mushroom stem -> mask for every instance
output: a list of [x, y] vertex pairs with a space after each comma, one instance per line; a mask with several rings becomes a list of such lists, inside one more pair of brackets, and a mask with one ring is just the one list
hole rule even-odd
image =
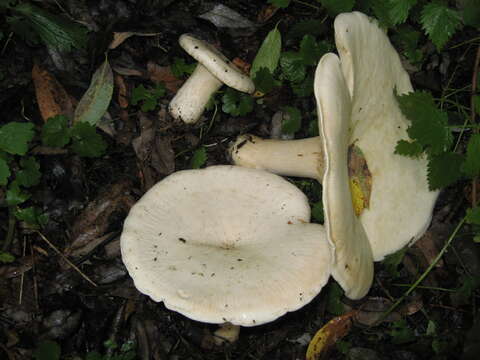
[[229, 153], [234, 164], [244, 167], [266, 170], [280, 175], [311, 178], [316, 179], [321, 182], [324, 170], [324, 165], [322, 143], [320, 137], [292, 140], [263, 139], [252, 135], [240, 135], [229, 149]]
[[219, 328], [214, 333], [214, 339], [216, 346], [220, 346], [226, 343], [234, 344], [238, 340], [240, 331], [240, 325], [234, 325], [230, 323], [219, 324]]
[[213, 94], [224, 84], [214, 76], [202, 65], [198, 63], [195, 70], [179, 90], [169, 105], [169, 110], [172, 116], [176, 119], [180, 119], [187, 123], [195, 123], [200, 117], [203, 112], [205, 107], [211, 96]]

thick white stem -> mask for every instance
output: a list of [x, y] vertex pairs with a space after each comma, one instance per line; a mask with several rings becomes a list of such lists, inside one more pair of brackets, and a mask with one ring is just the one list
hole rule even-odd
[[251, 168], [261, 169], [281, 175], [290, 176], [312, 178], [321, 181], [323, 177], [324, 168], [323, 151], [322, 142], [320, 137], [316, 137], [294, 140], [263, 139], [249, 134], [239, 136], [229, 150], [233, 163], [240, 166]]
[[219, 324], [220, 327], [214, 333], [214, 341], [217, 346], [223, 345], [226, 343], [230, 343], [230, 344], [234, 343], [238, 340], [240, 331], [240, 325], [234, 325], [230, 323]]
[[169, 105], [169, 111], [174, 118], [183, 120], [186, 123], [193, 123], [197, 122], [203, 112], [205, 107], [211, 96], [213, 94], [224, 84], [214, 76], [202, 65], [198, 63], [195, 70], [192, 74], [178, 91], [174, 98], [171, 101]]

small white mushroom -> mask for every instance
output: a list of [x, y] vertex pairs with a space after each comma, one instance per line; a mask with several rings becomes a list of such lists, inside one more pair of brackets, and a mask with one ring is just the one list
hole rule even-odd
[[326, 283], [331, 273], [332, 252], [322, 225], [310, 223], [310, 208], [306, 196], [292, 184], [279, 176], [263, 171], [233, 166], [215, 166], [204, 169], [179, 171], [169, 176], [151, 188], [132, 208], [125, 222], [120, 242], [123, 261], [138, 290], [158, 302], [163, 301], [166, 307], [179, 312], [192, 319], [209, 323], [227, 323], [244, 326], [256, 326], [274, 320], [287, 312], [297, 310], [312, 300]]
[[197, 122], [203, 112], [206, 105], [212, 95], [224, 84], [237, 90], [248, 93], [253, 93], [255, 88], [253, 82], [248, 76], [243, 73], [214, 47], [207, 43], [189, 34], [182, 34], [179, 39], [179, 43], [185, 51], [198, 61], [196, 68], [190, 77], [179, 90], [169, 105], [169, 110], [172, 116], [176, 119], [180, 119], [187, 123], [193, 123]]

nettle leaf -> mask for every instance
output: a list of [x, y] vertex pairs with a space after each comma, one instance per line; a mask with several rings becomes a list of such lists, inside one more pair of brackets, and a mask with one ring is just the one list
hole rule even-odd
[[466, 212], [466, 222], [470, 224], [480, 225], [480, 206], [477, 206], [473, 208], [468, 208]]
[[273, 75], [268, 69], [263, 67], [258, 70], [253, 79], [255, 86], [256, 90], [260, 92], [265, 94], [270, 92], [275, 88], [280, 86], [282, 84], [278, 80], [274, 79]]
[[107, 145], [101, 136], [101, 135], [96, 132], [96, 127], [85, 122], [79, 122], [71, 129], [72, 143], [72, 148], [74, 152], [81, 156], [88, 157], [98, 157], [104, 154], [107, 147]]
[[291, 83], [291, 87], [294, 94], [299, 97], [307, 97], [312, 95], [313, 93], [313, 87], [314, 77], [313, 73], [310, 73], [303, 81], [296, 83]]
[[103, 116], [107, 110], [111, 100], [113, 92], [113, 73], [111, 67], [106, 59], [100, 67], [95, 72], [93, 76], [89, 87], [80, 100], [75, 110], [74, 117], [74, 123], [81, 122], [87, 122], [93, 125], [97, 124]]
[[203, 166], [206, 162], [208, 158], [208, 156], [205, 147], [202, 146], [194, 151], [191, 161], [190, 166], [193, 169], [197, 169]]
[[417, 0], [387, 0], [389, 7], [389, 17], [394, 25], [404, 23], [408, 16], [410, 10], [417, 2]]
[[410, 157], [414, 158], [420, 156], [423, 152], [423, 148], [422, 144], [417, 141], [410, 142], [405, 140], [401, 140], [397, 142], [394, 153], [401, 155]]
[[285, 114], [283, 118], [282, 125], [282, 132], [286, 134], [293, 134], [298, 131], [301, 127], [301, 119], [302, 119], [300, 110], [298, 108], [289, 106], [282, 107], [282, 109]]
[[267, 3], [271, 4], [278, 8], [287, 8], [289, 5], [291, 1], [292, 0], [268, 0]]
[[41, 139], [43, 144], [47, 146], [56, 147], [62, 147], [70, 142], [70, 131], [68, 127], [68, 118], [63, 115], [58, 115], [48, 119], [48, 121], [43, 125], [41, 133]]
[[2, 186], [7, 185], [9, 176], [11, 175], [10, 169], [6, 160], [0, 158], [0, 186]]
[[30, 187], [38, 184], [41, 177], [40, 168], [39, 164], [34, 157], [23, 157], [20, 161], [21, 170], [18, 171], [16, 175], [16, 180], [19, 185], [26, 187]]
[[411, 63], [418, 63], [422, 61], [423, 57], [423, 52], [419, 49], [418, 44], [421, 36], [421, 32], [414, 30], [410, 25], [403, 25], [399, 30], [397, 34], [393, 37], [395, 41], [400, 44], [403, 49], [403, 53]]
[[0, 149], [11, 154], [22, 155], [26, 154], [28, 147], [28, 142], [32, 140], [34, 136], [34, 125], [31, 123], [11, 122], [0, 127]]
[[54, 15], [40, 8], [29, 3], [22, 3], [14, 8], [13, 10], [25, 17], [28, 21], [29, 25], [42, 40], [45, 43], [49, 46], [56, 48], [62, 51], [70, 51], [71, 47], [84, 48], [86, 44], [87, 36], [87, 28], [77, 23], [75, 23], [63, 17]]
[[253, 110], [254, 104], [253, 100], [251, 96], [247, 94], [241, 93], [231, 88], [228, 88], [222, 97], [222, 103], [223, 101], [222, 110], [226, 113], [230, 114], [233, 116], [241, 116], [245, 115]]
[[255, 75], [261, 68], [266, 68], [273, 74], [277, 67], [279, 61], [281, 49], [281, 43], [282, 43], [280, 31], [276, 27], [270, 31], [260, 47], [254, 60], [253, 61], [250, 73], [253, 78]]
[[45, 225], [48, 221], [48, 216], [42, 213], [41, 209], [37, 207], [32, 206], [32, 207], [23, 208], [23, 209], [19, 208], [15, 210], [15, 217], [20, 220], [25, 222], [32, 228], [37, 229]]
[[467, 146], [466, 157], [465, 161], [462, 165], [462, 169], [463, 173], [472, 178], [480, 174], [480, 134], [473, 134], [470, 138]]
[[438, 1], [434, 1], [425, 5], [422, 10], [421, 15], [420, 22], [424, 30], [439, 51], [457, 30], [462, 26], [461, 19], [459, 12], [448, 7], [445, 3]]
[[299, 52], [302, 58], [305, 65], [316, 65], [321, 56], [324, 54], [324, 50], [317, 43], [314, 37], [310, 35], [305, 35], [302, 39], [300, 43], [300, 47]]
[[280, 65], [282, 70], [282, 74], [284, 78], [294, 83], [299, 83], [305, 78], [306, 74], [306, 68], [304, 63], [303, 58], [299, 53], [295, 52], [283, 52], [280, 61]]
[[371, 0], [371, 7], [375, 16], [378, 20], [381, 27], [388, 27], [386, 28], [393, 26], [393, 20], [391, 19], [390, 12], [390, 5], [389, 1], [383, 0]]
[[451, 152], [446, 152], [433, 156], [428, 163], [428, 181], [430, 190], [436, 190], [453, 184], [461, 178], [461, 174], [460, 170], [463, 162], [463, 156], [459, 154]]
[[19, 185], [17, 181], [16, 180], [12, 182], [11, 182], [7, 190], [5, 198], [6, 202], [8, 206], [13, 206], [18, 205], [24, 202], [29, 199], [31, 195], [27, 192], [22, 190]]
[[196, 63], [187, 64], [183, 58], [175, 57], [174, 56], [174, 60], [170, 68], [172, 72], [172, 73], [176, 78], [180, 78], [184, 75], [191, 75], [195, 69], [196, 67]]
[[352, 10], [355, 3], [355, 0], [316, 0], [319, 2], [325, 7], [329, 14], [333, 16], [343, 12], [349, 12]]
[[142, 84], [137, 87], [133, 89], [131, 101], [132, 105], [137, 105], [141, 100], [142, 104], [141, 109], [143, 112], [152, 111], [157, 107], [159, 98], [164, 96], [166, 91], [165, 87], [162, 83], [157, 83], [155, 88], [151, 89], [146, 89]]

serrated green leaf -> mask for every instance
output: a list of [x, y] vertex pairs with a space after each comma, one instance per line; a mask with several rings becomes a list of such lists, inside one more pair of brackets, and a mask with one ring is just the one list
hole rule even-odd
[[392, 39], [403, 48], [403, 53], [411, 63], [415, 64], [421, 62], [423, 58], [423, 52], [419, 49], [418, 45], [421, 34], [420, 32], [415, 30], [409, 25], [404, 25], [398, 29], [398, 33]]
[[404, 23], [408, 16], [410, 10], [417, 2], [417, 0], [386, 0], [389, 4], [389, 17], [394, 25]]
[[48, 220], [48, 216], [42, 213], [42, 211], [37, 207], [34, 206], [21, 209], [16, 209], [15, 213], [15, 217], [19, 220], [23, 221], [32, 228], [37, 229], [45, 225]]
[[208, 158], [207, 153], [205, 147], [201, 147], [197, 149], [196, 149], [193, 155], [191, 160], [190, 167], [193, 169], [197, 169], [203, 166], [206, 162]]
[[87, 122], [95, 126], [100, 120], [107, 110], [111, 100], [113, 92], [113, 73], [107, 59], [106, 59], [100, 67], [95, 72], [93, 76], [89, 87], [79, 102], [75, 110], [74, 117], [74, 123], [83, 122]]
[[300, 21], [292, 26], [288, 33], [286, 37], [288, 42], [295, 42], [299, 39], [301, 39], [304, 35], [309, 34], [313, 36], [317, 36], [323, 34], [325, 31], [325, 26], [322, 20], [318, 19], [310, 19], [308, 20], [304, 20]]
[[87, 38], [87, 28], [77, 23], [72, 22], [66, 18], [52, 14], [36, 6], [29, 3], [23, 3], [12, 9], [23, 16], [28, 20], [28, 24], [41, 39], [45, 43], [49, 46], [56, 48], [62, 51], [70, 51], [72, 46], [80, 49], [85, 47]]
[[480, 175], [480, 134], [473, 134], [470, 138], [467, 147], [465, 162], [462, 165], [462, 169], [463, 173], [472, 178], [476, 176]]
[[271, 4], [278, 8], [287, 8], [289, 5], [291, 1], [292, 0], [268, 0], [267, 3]]
[[301, 127], [301, 120], [302, 118], [300, 110], [298, 108], [289, 106], [282, 107], [282, 109], [285, 114], [283, 118], [282, 125], [282, 132], [285, 134], [293, 134], [298, 131]]
[[453, 184], [461, 178], [461, 165], [463, 161], [463, 156], [459, 154], [450, 152], [445, 152], [434, 156], [429, 160], [428, 167], [428, 181], [430, 190], [436, 190]]
[[393, 21], [390, 16], [390, 5], [389, 1], [383, 0], [371, 0], [371, 7], [375, 16], [378, 20], [381, 27], [385, 27], [387, 28], [393, 26]]
[[[312, 95], [313, 93], [313, 87], [314, 77], [313, 73], [310, 73], [303, 81], [296, 83], [292, 83], [290, 84], [293, 92], [296, 96], [301, 97], [308, 97]], [[317, 127], [318, 129], [318, 124]]]
[[222, 97], [222, 103], [223, 101], [222, 110], [224, 112], [230, 114], [233, 116], [241, 116], [245, 115], [253, 110], [254, 103], [251, 96], [237, 91], [231, 88], [228, 88]]
[[107, 145], [101, 136], [101, 135], [96, 132], [96, 128], [88, 123], [84, 122], [80, 122], [75, 124], [71, 131], [72, 141], [72, 148], [74, 152], [81, 156], [88, 157], [98, 157], [104, 154], [107, 147]]
[[38, 184], [39, 180], [40, 180], [41, 174], [39, 170], [40, 166], [34, 157], [23, 157], [20, 161], [21, 170], [17, 172], [16, 176], [16, 180], [20, 186], [29, 187], [33, 186]]
[[139, 102], [143, 102], [142, 103], [141, 109], [143, 112], [152, 111], [157, 107], [159, 98], [165, 95], [166, 90], [164, 85], [160, 83], [157, 83], [154, 89], [146, 89], [142, 84], [137, 87], [133, 89], [132, 93], [131, 104], [136, 106]]
[[281, 84], [280, 82], [276, 80], [267, 68], [260, 68], [255, 75], [256, 76], [252, 79], [255, 85], [255, 89], [260, 92], [264, 94], [266, 94], [270, 92], [276, 87], [280, 86]]
[[466, 211], [466, 222], [470, 224], [480, 225], [480, 206], [477, 206], [473, 208], [468, 208]]
[[69, 143], [70, 139], [70, 131], [68, 127], [68, 120], [66, 116], [62, 115], [57, 115], [57, 116], [50, 118], [43, 126], [41, 134], [42, 143], [47, 146], [56, 147], [62, 147]]
[[397, 142], [394, 153], [401, 155], [415, 158], [416, 157], [420, 156], [423, 152], [423, 146], [417, 141], [410, 142], [405, 140], [401, 140]]
[[267, 36], [262, 43], [258, 52], [253, 61], [252, 66], [250, 71], [251, 77], [255, 77], [256, 73], [262, 68], [266, 68], [273, 74], [277, 67], [279, 62], [281, 47], [281, 33], [276, 27], [270, 31]]
[[0, 263], [13, 263], [11, 262], [15, 261], [15, 257], [11, 254], [7, 252], [0, 251]]
[[23, 191], [20, 187], [17, 181], [12, 181], [14, 182], [11, 182], [7, 190], [5, 199], [8, 206], [13, 206], [18, 205], [24, 202], [29, 199], [31, 195], [27, 192]]
[[10, 169], [7, 162], [3, 159], [0, 158], [0, 186], [2, 186], [7, 185], [9, 176], [11, 175]]
[[183, 58], [175, 57], [174, 56], [174, 60], [170, 67], [171, 70], [173, 75], [177, 78], [182, 78], [184, 74], [185, 75], [191, 75], [195, 69], [196, 67], [196, 63], [187, 64]]
[[436, 109], [436, 105], [434, 99], [430, 93], [423, 91], [416, 91], [396, 96], [399, 106], [402, 112], [410, 121], [414, 121], [420, 118], [424, 118], [429, 116], [432, 110], [432, 109]]
[[439, 51], [457, 30], [462, 26], [461, 17], [458, 11], [450, 8], [444, 3], [440, 1], [433, 1], [424, 6], [421, 12], [420, 24]]
[[50, 340], [45, 340], [40, 342], [36, 348], [33, 353], [33, 357], [37, 360], [59, 360], [61, 355], [61, 349], [59, 345], [55, 342]]
[[316, 0], [319, 2], [323, 5], [331, 16], [335, 16], [340, 13], [345, 12], [349, 12], [352, 10], [355, 3], [355, 0]]
[[32, 123], [10, 122], [0, 128], [0, 149], [8, 153], [12, 154], [21, 155], [25, 155], [28, 149], [28, 142], [31, 141], [34, 135], [34, 126]]
[[316, 65], [321, 57], [325, 52], [319, 45], [316, 41], [314, 37], [310, 35], [305, 35], [301, 40], [299, 52], [302, 58], [305, 65]]
[[305, 78], [306, 74], [306, 68], [302, 57], [299, 53], [295, 52], [283, 52], [280, 61], [280, 65], [282, 70], [282, 74], [284, 78], [294, 83], [299, 83]]

